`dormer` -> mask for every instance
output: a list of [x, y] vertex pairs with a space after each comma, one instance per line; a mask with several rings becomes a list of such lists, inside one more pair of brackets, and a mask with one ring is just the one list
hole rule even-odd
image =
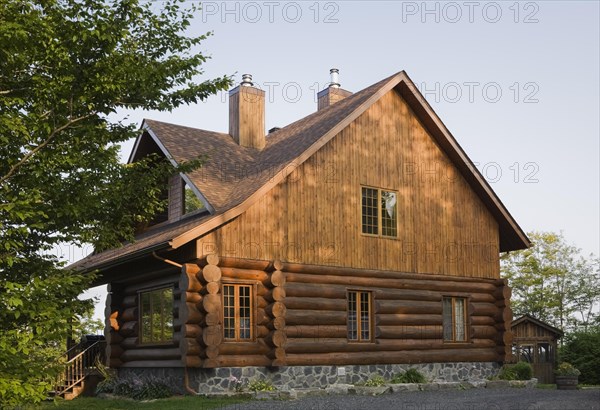
[[169, 179], [168, 192], [168, 198], [169, 202], [168, 209], [168, 221], [176, 221], [185, 216], [206, 210], [206, 208], [203, 202], [195, 193], [193, 189], [185, 180], [181, 175], [174, 175]]
[[[205, 204], [199, 191], [194, 187], [189, 179], [183, 174], [174, 174], [164, 181], [164, 188], [161, 192], [160, 199], [168, 202], [167, 209], [156, 215], [154, 219], [146, 226], [140, 227], [138, 234], [148, 229], [147, 228], [161, 224], [175, 222], [187, 216], [207, 211]], [[128, 162], [131, 163], [138, 161], [147, 156], [154, 154], [169, 160], [175, 165], [175, 161], [171, 157], [166, 149], [158, 139], [153, 136], [150, 130], [146, 128], [136, 141]]]

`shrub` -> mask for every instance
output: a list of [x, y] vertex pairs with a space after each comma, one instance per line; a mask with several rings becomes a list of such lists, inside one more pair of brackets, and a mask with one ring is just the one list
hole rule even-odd
[[556, 375], [563, 376], [578, 376], [582, 373], [581, 372], [571, 364], [567, 362], [564, 362], [560, 364], [555, 372]]
[[374, 375], [368, 380], [366, 381], [364, 385], [368, 387], [378, 387], [384, 385], [386, 382], [384, 378], [382, 376], [378, 375]]
[[600, 328], [595, 330], [586, 332], [577, 332], [567, 336], [564, 346], [560, 349], [560, 360], [571, 363], [582, 372], [578, 380], [582, 384], [589, 384], [596, 385], [600, 384]]
[[133, 382], [128, 380], [122, 379], [118, 379], [115, 383], [113, 390], [113, 394], [119, 396], [128, 397], [132, 397], [135, 391]]
[[532, 378], [533, 374], [533, 368], [528, 362], [522, 361], [514, 365], [513, 368], [516, 374], [517, 378], [517, 380], [529, 380]]
[[137, 389], [135, 389], [131, 397], [136, 400], [149, 400], [165, 398], [171, 397], [173, 393], [170, 387], [163, 382], [159, 380], [155, 379], [150, 379], [141, 384]]
[[114, 378], [108, 378], [98, 384], [96, 393], [108, 393], [137, 400], [148, 400], [171, 397], [174, 393], [167, 384], [161, 380], [156, 378], [149, 378], [145, 380], [138, 379]]
[[530, 364], [526, 362], [522, 361], [516, 364], [512, 365], [504, 365], [501, 369], [497, 377], [502, 380], [530, 380], [533, 374], [533, 370]]
[[267, 391], [274, 391], [276, 390], [271, 381], [269, 380], [265, 380], [253, 379], [255, 380], [251, 380], [248, 384], [248, 388], [249, 390], [254, 392]]
[[397, 384], [402, 383], [425, 383], [426, 379], [424, 375], [420, 373], [417, 369], [411, 368], [404, 373], [394, 375], [391, 380], [391, 383]]
[[516, 380], [517, 377], [515, 372], [513, 366], [505, 365], [503, 365], [498, 374], [497, 378], [501, 380]]

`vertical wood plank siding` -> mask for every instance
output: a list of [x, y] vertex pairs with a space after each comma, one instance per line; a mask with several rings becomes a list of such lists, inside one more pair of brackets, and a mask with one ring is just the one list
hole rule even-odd
[[[268, 260], [277, 259], [290, 262], [419, 273], [428, 273], [485, 278], [499, 278], [499, 236], [497, 223], [478, 197], [436, 144], [399, 94], [393, 89], [290, 175], [284, 183], [277, 186], [237, 219], [198, 240], [198, 250], [215, 249], [218, 254], [225, 256]], [[361, 185], [398, 191], [398, 238], [378, 238], [361, 235]]]

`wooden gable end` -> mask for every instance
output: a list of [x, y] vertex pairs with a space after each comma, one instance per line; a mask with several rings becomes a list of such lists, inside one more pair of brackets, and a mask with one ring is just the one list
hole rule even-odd
[[[198, 240], [198, 254], [217, 252], [219, 255], [255, 259], [279, 259], [291, 262], [359, 268], [489, 278], [499, 278], [499, 235], [497, 222], [445, 154], [436, 144], [396, 89], [387, 93], [279, 184], [238, 217]], [[361, 234], [361, 189], [362, 185], [398, 192], [398, 238], [373, 237]]]
[[550, 330], [531, 321], [526, 320], [516, 325], [512, 326], [513, 337], [516, 342], [521, 342], [541, 340], [550, 340], [552, 341], [557, 339], [561, 336], [555, 332]]

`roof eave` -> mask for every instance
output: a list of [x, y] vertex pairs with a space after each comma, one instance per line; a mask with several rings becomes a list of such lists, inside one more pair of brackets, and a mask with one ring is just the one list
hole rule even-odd
[[[530, 247], [531, 243], [528, 237], [509, 212], [482, 175], [473, 164], [473, 163], [449, 130], [406, 73], [402, 70], [402, 80], [398, 85], [401, 95], [408, 100], [412, 99], [413, 104], [408, 103], [414, 110], [417, 103], [432, 121], [432, 125], [442, 134], [445, 140], [440, 141], [436, 133], [432, 133], [438, 143], [454, 163], [462, 166], [458, 167], [471, 186], [475, 183], [475, 187], [480, 197], [485, 196], [492, 202], [484, 201], [488, 207], [492, 208], [492, 212], [498, 221], [501, 232], [500, 247], [501, 252], [523, 249]], [[508, 234], [509, 238], [502, 238], [502, 228], [508, 228], [512, 231], [513, 235]]]
[[85, 274], [93, 272], [101, 272], [118, 266], [147, 256], [153, 252], [172, 249], [169, 241], [165, 241], [146, 247], [123, 256], [119, 256], [97, 264], [93, 264], [89, 266], [85, 266], [80, 269], [77, 267], [73, 268], [80, 273]]

